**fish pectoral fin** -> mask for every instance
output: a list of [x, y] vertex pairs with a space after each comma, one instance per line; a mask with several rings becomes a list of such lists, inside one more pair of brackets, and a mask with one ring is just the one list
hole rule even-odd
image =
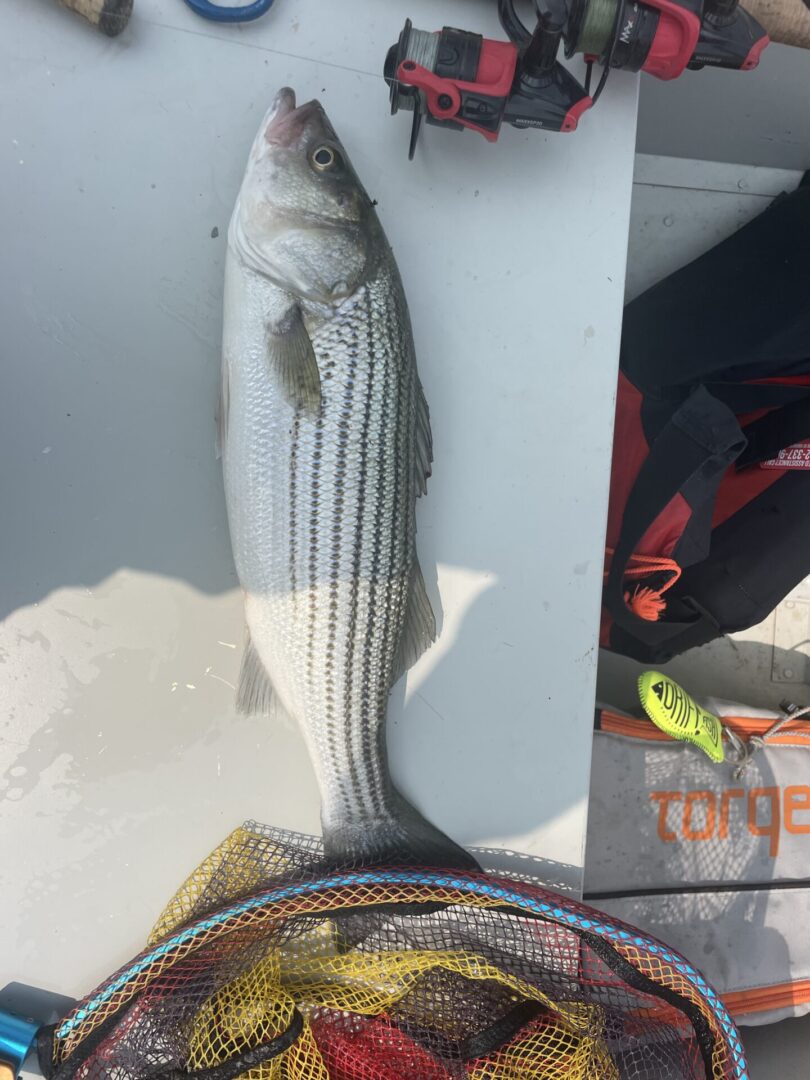
[[395, 660], [392, 681], [392, 686], [419, 658], [422, 654], [433, 642], [436, 636], [436, 620], [426, 590], [424, 579], [417, 559], [412, 568], [406, 615], [403, 625], [398, 652]]
[[293, 305], [277, 323], [268, 324], [268, 353], [271, 366], [280, 379], [290, 403], [308, 413], [318, 413], [321, 401], [321, 381], [313, 346], [300, 309], [297, 305]]
[[271, 681], [248, 632], [245, 645], [240, 672], [236, 698], [237, 712], [249, 715], [253, 714], [268, 715], [272, 712], [275, 693]]

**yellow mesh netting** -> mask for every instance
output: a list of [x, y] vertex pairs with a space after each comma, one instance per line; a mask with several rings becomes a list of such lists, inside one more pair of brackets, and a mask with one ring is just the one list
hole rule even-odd
[[[332, 965], [326, 981], [319, 981], [316, 964], [307, 976], [299, 969], [288, 984], [276, 953], [214, 995], [194, 1020], [190, 1042], [189, 1067], [193, 1070], [210, 1067], [281, 1034], [289, 1025], [296, 1005], [310, 1013], [315, 1006], [374, 1016], [384, 1012], [407, 995], [408, 979], [403, 975], [438, 967], [476, 978], [490, 978], [510, 986], [513, 980], [502, 980], [501, 974], [470, 956], [459, 960], [449, 955], [432, 964], [429, 953], [402, 958], [389, 967], [384, 956], [377, 956], [361, 970], [354, 957], [339, 957]], [[565, 1011], [549, 1016], [506, 1051], [499, 1052], [468, 1074], [475, 1080], [533, 1078], [578, 1080], [596, 1076], [618, 1080], [619, 1075], [602, 1047], [599, 1010], [571, 1004]], [[259, 1066], [245, 1074], [251, 1080], [272, 1080], [283, 1077], [292, 1080], [319, 1080], [330, 1075], [313, 1039], [311, 1025], [305, 1020], [304, 1032], [296, 1045], [296, 1053]], [[522, 986], [533, 998], [546, 1000], [534, 988]], [[365, 986], [359, 994], [354, 981], [357, 977]], [[379, 989], [372, 984], [379, 977]]]
[[205, 895], [207, 908], [213, 908], [219, 899], [223, 903], [232, 898], [258, 889], [273, 870], [283, 870], [285, 863], [283, 853], [260, 858], [254, 857], [257, 847], [255, 834], [247, 827], [239, 826], [188, 876], [161, 914], [148, 939], [149, 944], [155, 943], [189, 920]]
[[570, 1078], [603, 1078], [607, 1080], [619, 1080], [620, 1073], [607, 1055], [600, 1037], [579, 1037], [566, 1028], [562, 1023], [551, 1018], [506, 1049], [493, 1054], [486, 1063], [474, 1068], [470, 1073], [470, 1080], [489, 1080], [493, 1077], [503, 1080], [566, 1080]]
[[[599, 1009], [555, 1003], [538, 988], [508, 975], [478, 956], [460, 951], [429, 952], [423, 951], [339, 954], [339, 939], [331, 925], [323, 924], [297, 941], [295, 949], [275, 950], [252, 969], [216, 994], [195, 1019], [188, 1065], [194, 1070], [218, 1064], [249, 1048], [272, 1039], [288, 1028], [295, 1005], [307, 1011], [320, 1007], [373, 1017], [384, 1013], [407, 996], [409, 990], [419, 977], [440, 968], [471, 980], [488, 980], [513, 990], [516, 997], [541, 1002], [557, 1014], [508, 1051], [499, 1053], [470, 1074], [475, 1080], [565, 1076], [576, 1080], [597, 1074], [608, 1080], [618, 1076], [593, 1033]], [[250, 831], [239, 827], [191, 875], [167, 905], [149, 939], [154, 943], [188, 920], [201, 896], [225, 867], [239, 871], [240, 885], [257, 888], [264, 876], [254, 864], [239, 858], [251, 841]], [[309, 1023], [305, 1020], [306, 1046], [282, 1062], [261, 1066], [247, 1074], [250, 1080], [273, 1080], [277, 1077], [314, 1080], [329, 1076], [313, 1039]]]
[[187, 879], [159, 918], [144, 954], [115, 974], [69, 1016], [54, 1038], [54, 1060], [63, 1067], [81, 1059], [81, 1080], [176, 1080], [180, 1072], [209, 1080], [379, 1080], [452, 1080], [554, 1080], [696, 1078], [742, 1078], [745, 1064], [688, 969], [638, 935], [605, 927], [597, 914], [527, 883], [446, 872], [348, 871], [335, 875], [323, 867], [317, 842], [248, 825], [234, 831]]

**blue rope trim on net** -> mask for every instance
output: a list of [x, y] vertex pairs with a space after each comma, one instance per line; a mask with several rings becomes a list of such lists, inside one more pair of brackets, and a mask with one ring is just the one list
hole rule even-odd
[[713, 1010], [726, 1036], [734, 1060], [735, 1080], [749, 1080], [743, 1049], [736, 1027], [722, 1002], [700, 973], [682, 957], [654, 941], [615, 926], [607, 920], [595, 919], [536, 898], [516, 890], [473, 879], [452, 877], [439, 871], [358, 871], [319, 878], [313, 881], [290, 884], [269, 890], [229, 906], [181, 931], [157, 945], [132, 964], [80, 1008], [57, 1029], [56, 1038], [63, 1039], [128, 983], [157, 960], [203, 933], [243, 914], [296, 897], [346, 886], [407, 884], [450, 888], [480, 896], [485, 896], [600, 936], [632, 944], [662, 958], [696, 986]]

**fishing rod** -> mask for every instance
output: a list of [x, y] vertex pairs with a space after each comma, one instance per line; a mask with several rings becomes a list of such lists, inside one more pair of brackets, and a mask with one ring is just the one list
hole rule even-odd
[[[582, 114], [596, 103], [612, 70], [644, 71], [665, 81], [679, 77], [685, 70], [708, 66], [741, 70], [754, 69], [770, 39], [761, 24], [734, 0], [534, 0], [536, 23], [531, 31], [518, 17], [514, 0], [498, 0], [499, 19], [509, 41], [496, 41], [471, 32], [448, 27], [434, 33], [415, 29], [408, 18], [397, 43], [388, 50], [384, 67], [393, 115], [401, 109], [413, 112], [409, 158], [413, 158], [423, 120], [432, 125], [459, 130], [469, 128], [496, 142], [502, 125], [566, 132], [574, 131]], [[583, 53], [587, 65], [584, 85], [558, 59], [561, 47], [566, 58]], [[591, 93], [592, 70], [596, 62], [604, 68], [595, 90]]]

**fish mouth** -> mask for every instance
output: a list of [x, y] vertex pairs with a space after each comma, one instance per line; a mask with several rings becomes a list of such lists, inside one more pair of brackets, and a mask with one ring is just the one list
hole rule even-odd
[[320, 101], [312, 100], [296, 107], [296, 94], [290, 87], [284, 87], [277, 94], [271, 107], [269, 121], [265, 127], [264, 136], [268, 144], [285, 147], [290, 147], [299, 141], [311, 120], [316, 116], [326, 120]]

